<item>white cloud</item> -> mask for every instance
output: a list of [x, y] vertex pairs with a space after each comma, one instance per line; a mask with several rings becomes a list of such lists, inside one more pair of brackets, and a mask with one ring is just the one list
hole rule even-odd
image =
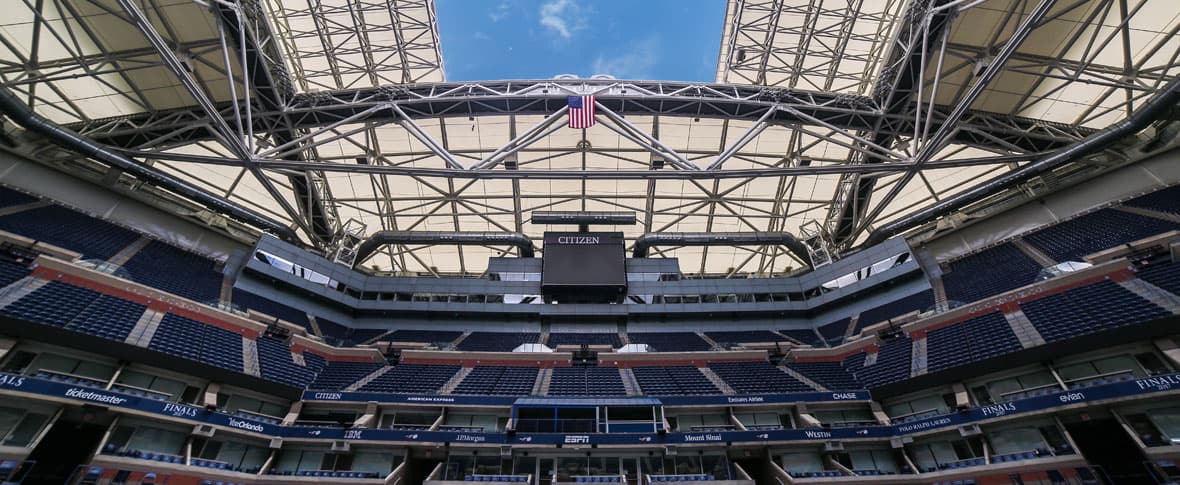
[[498, 22], [506, 18], [510, 15], [510, 6], [506, 0], [496, 5], [488, 14], [489, 18], [493, 23]]
[[582, 15], [584, 8], [573, 0], [550, 0], [540, 6], [540, 24], [547, 30], [566, 40], [570, 40], [575, 32], [584, 28], [585, 24]]
[[623, 54], [611, 57], [600, 55], [594, 61], [592, 74], [607, 74], [619, 79], [632, 79], [643, 80], [652, 78], [651, 70], [655, 67], [659, 57], [660, 42], [658, 38], [653, 36], [628, 44], [628, 50]]

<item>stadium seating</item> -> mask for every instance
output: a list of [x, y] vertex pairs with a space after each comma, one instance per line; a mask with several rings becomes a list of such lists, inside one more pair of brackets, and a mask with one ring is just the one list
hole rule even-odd
[[1045, 340], [1051, 342], [1140, 322], [1157, 319], [1169, 315], [1165, 310], [1110, 281], [1106, 280], [1029, 302], [1019, 302], [1022, 310]]
[[699, 474], [677, 474], [673, 475], [649, 475], [650, 482], [680, 482], [703, 481], [712, 481], [716, 479], [713, 475]]
[[76, 331], [112, 340], [123, 341], [134, 327], [139, 319], [147, 309], [144, 305], [106, 295], [102, 295], [93, 301], [70, 322], [66, 328]]
[[232, 292], [232, 303], [242, 308], [253, 310], [306, 328], [310, 331], [310, 323], [305, 312], [235, 287]]
[[63, 327], [70, 323], [82, 310], [99, 297], [98, 292], [57, 281], [52, 281], [21, 299], [0, 310], [4, 315], [33, 322]]
[[745, 394], [760, 394], [802, 392], [806, 392], [814, 390], [767, 362], [716, 362], [707, 365], [732, 388], [737, 392]]
[[215, 269], [215, 262], [203, 257], [174, 247], [158, 241], [152, 241], [135, 254], [122, 267], [129, 272], [131, 280], [180, 296], [204, 303], [216, 302], [219, 297], [223, 275]]
[[326, 318], [316, 317], [316, 325], [319, 329], [322, 337], [325, 342], [335, 345], [342, 346], [349, 344], [348, 339], [351, 328], [341, 325]]
[[1138, 277], [1158, 287], [1177, 295], [1180, 295], [1180, 263], [1172, 263], [1165, 260], [1159, 261], [1141, 268], [1138, 272]]
[[553, 369], [547, 395], [564, 397], [574, 396], [593, 397], [626, 396], [626, 390], [618, 369], [614, 367], [557, 367]]
[[658, 367], [636, 367], [631, 369], [644, 394], [657, 396], [666, 395], [711, 395], [723, 393], [694, 366], [660, 366]]
[[388, 330], [380, 329], [349, 329], [345, 342], [348, 345], [354, 345], [364, 343], [385, 334]]
[[411, 342], [442, 343], [449, 344], [461, 336], [463, 332], [453, 331], [410, 330], [397, 330], [382, 340], [387, 340], [397, 342]]
[[495, 475], [477, 474], [475, 475], [466, 475], [463, 481], [492, 482], [500, 482], [523, 483], [528, 482], [528, 475]]
[[530, 394], [535, 384], [538, 371], [536, 367], [506, 366], [477, 366], [469, 373], [452, 393], [457, 394], [476, 395], [525, 396]]
[[60, 206], [53, 205], [23, 211], [0, 217], [0, 229], [80, 253], [84, 258], [105, 260], [110, 258], [139, 237], [136, 233], [113, 224]]
[[25, 263], [10, 259], [5, 255], [0, 255], [0, 288], [5, 287], [29, 275], [31, 272]]
[[15, 190], [4, 187], [0, 187], [0, 208], [5, 208], [35, 202], [38, 200], [37, 198]]
[[1083, 260], [1083, 256], [1122, 244], [1180, 228], [1180, 224], [1150, 217], [1109, 209], [1103, 209], [1040, 230], [1034, 233], [1024, 236], [1025, 240], [1035, 245], [1054, 260], [1059, 262]]
[[385, 365], [384, 363], [366, 362], [336, 361], [331, 363], [316, 375], [315, 379], [309, 384], [308, 388], [314, 390], [321, 390], [334, 391], [341, 390]]
[[831, 390], [855, 390], [864, 388], [843, 366], [841, 362], [788, 362], [784, 365]]
[[825, 342], [830, 346], [838, 345], [843, 342], [844, 337], [851, 320], [850, 318], [845, 318], [831, 323], [825, 324], [817, 329]]
[[981, 360], [1021, 349], [1021, 344], [1000, 312], [993, 312], [931, 331], [927, 335], [927, 348], [928, 370], [932, 372]]
[[269, 380], [300, 388], [306, 387], [315, 377], [315, 372], [295, 363], [289, 346], [281, 340], [264, 335], [257, 339], [258, 354], [261, 374], [263, 378]]
[[1123, 205], [1153, 210], [1169, 214], [1180, 216], [1180, 185], [1176, 185], [1171, 187], [1156, 191], [1124, 202]]
[[853, 335], [866, 327], [889, 320], [896, 317], [914, 311], [924, 311], [932, 307], [934, 303], [933, 291], [928, 289], [918, 293], [893, 301], [878, 306], [865, 311], [860, 314]]
[[441, 365], [399, 364], [372, 381], [359, 388], [360, 391], [393, 393], [404, 394], [416, 394], [433, 393], [437, 391], [461, 369], [459, 365]]
[[708, 332], [704, 334], [717, 343], [738, 343], [761, 342], [782, 342], [784, 338], [770, 331], [762, 330], [756, 331], [730, 331]]
[[949, 264], [949, 272], [944, 273], [942, 277], [948, 300], [964, 303], [970, 303], [1035, 282], [1037, 276], [1042, 269], [1040, 265], [1011, 243], [1005, 243], [965, 257]]
[[531, 333], [478, 332], [472, 332], [457, 346], [457, 350], [466, 351], [509, 352], [523, 344], [530, 344], [539, 342], [539, 334]]
[[845, 359], [844, 364], [848, 372], [852, 373], [855, 379], [870, 388], [903, 380], [910, 376], [912, 341], [907, 335], [900, 335], [880, 343], [877, 359], [874, 364], [865, 367], [866, 353], [859, 352]]
[[239, 334], [174, 314], [166, 314], [161, 321], [149, 345], [150, 349], [171, 354], [191, 360], [239, 372], [243, 371], [242, 338]]
[[648, 332], [634, 333], [628, 332], [628, 337], [631, 343], [648, 345], [659, 352], [683, 352], [706, 351], [711, 349], [711, 345], [692, 332]]
[[547, 346], [555, 348], [560, 345], [608, 345], [614, 348], [622, 347], [622, 343], [617, 333], [550, 333], [547, 342]]
[[[816, 347], [823, 347], [824, 343], [813, 329], [789, 329], [787, 330], [778, 330], [778, 332], [785, 335], [789, 338], [804, 344]], [[847, 320], [845, 320], [845, 325], [847, 324]]]

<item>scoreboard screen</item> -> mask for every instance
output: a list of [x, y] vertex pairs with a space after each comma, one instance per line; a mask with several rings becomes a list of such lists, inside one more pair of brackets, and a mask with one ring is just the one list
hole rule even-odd
[[624, 239], [622, 233], [550, 233], [544, 235], [542, 274], [542, 289], [545, 294], [558, 296], [558, 301], [597, 299], [597, 295], [620, 295], [625, 292], [626, 283]]

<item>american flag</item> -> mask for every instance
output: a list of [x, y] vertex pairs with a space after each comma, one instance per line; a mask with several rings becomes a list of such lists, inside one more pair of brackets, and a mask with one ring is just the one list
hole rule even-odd
[[569, 128], [583, 129], [591, 127], [595, 124], [595, 96], [590, 95], [586, 96], [568, 96], [569, 120]]

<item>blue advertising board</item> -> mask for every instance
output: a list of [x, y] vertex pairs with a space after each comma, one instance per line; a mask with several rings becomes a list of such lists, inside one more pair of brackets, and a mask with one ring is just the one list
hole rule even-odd
[[[748, 442], [825, 441], [865, 438], [884, 438], [962, 425], [1004, 416], [1027, 413], [1093, 401], [1170, 391], [1180, 389], [1180, 373], [1125, 381], [1001, 403], [890, 426], [863, 426], [842, 428], [699, 432], [658, 434], [654, 433], [566, 434], [552, 433], [490, 433], [455, 431], [425, 431], [378, 429], [353, 429], [276, 425], [254, 421], [189, 405], [154, 400], [117, 392], [24, 376], [0, 373], [0, 389], [73, 400], [79, 403], [127, 409], [252, 432], [275, 437], [335, 440], [356, 440], [425, 443], [552, 445], [574, 446], [591, 445], [698, 444]], [[498, 403], [510, 404], [516, 398], [489, 398]], [[710, 398], [732, 398], [737, 396], [715, 396]], [[832, 393], [803, 393], [827, 396]]]

